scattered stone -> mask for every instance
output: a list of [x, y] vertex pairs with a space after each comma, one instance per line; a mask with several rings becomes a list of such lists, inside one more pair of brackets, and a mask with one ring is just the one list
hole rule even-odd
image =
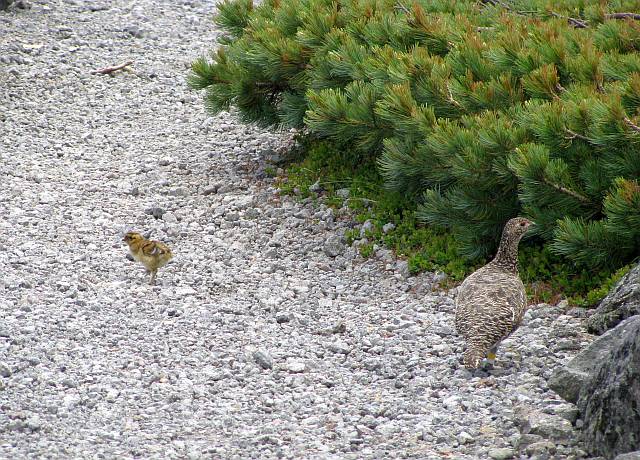
[[162, 220], [167, 223], [170, 224], [176, 224], [178, 223], [178, 219], [176, 215], [171, 211], [167, 211], [169, 212], [163, 212], [161, 215]]
[[[162, 219], [165, 212], [162, 208], [158, 207], [153, 207], [145, 209], [145, 214], [153, 216], [156, 219]], [[177, 218], [176, 221], [177, 223]]]
[[447, 274], [443, 272], [437, 271], [433, 276], [432, 280], [433, 284], [438, 285], [439, 285], [448, 279], [448, 278]]
[[381, 260], [388, 263], [393, 261], [394, 257], [393, 258], [393, 253], [391, 250], [382, 248], [376, 251], [376, 257]]
[[218, 191], [219, 186], [216, 184], [212, 185], [210, 185], [204, 188], [202, 192], [203, 195], [208, 196], [206, 195], [216, 194]]
[[473, 436], [468, 433], [464, 431], [463, 431], [458, 434], [457, 438], [456, 438], [459, 444], [469, 444], [474, 442], [474, 440]]
[[301, 373], [305, 371], [306, 369], [306, 365], [303, 361], [288, 359], [286, 364], [286, 368], [289, 372], [294, 373]]
[[511, 448], [491, 448], [488, 452], [488, 456], [494, 460], [507, 460], [511, 459], [516, 455], [515, 451]]
[[315, 182], [310, 186], [309, 187], [309, 191], [313, 192], [314, 193], [318, 193], [322, 191], [322, 187], [319, 180], [318, 180]]
[[196, 295], [198, 291], [190, 286], [182, 286], [175, 289], [175, 293], [178, 298], [182, 298], [187, 296]]
[[252, 355], [254, 360], [258, 365], [264, 369], [272, 369], [273, 365], [273, 360], [271, 356], [267, 351], [263, 350], [254, 351]]
[[544, 439], [550, 439], [560, 441], [566, 440], [572, 438], [574, 434], [573, 428], [570, 422], [563, 418], [555, 415], [547, 414], [534, 410], [524, 406], [517, 407], [517, 416], [519, 420], [520, 430], [523, 434], [529, 434], [541, 436]]
[[339, 322], [334, 325], [330, 327], [323, 329], [318, 330], [315, 334], [327, 336], [335, 334], [340, 334], [346, 332], [346, 326], [343, 322]]
[[396, 225], [392, 223], [387, 223], [383, 225], [382, 228], [383, 233], [387, 234], [388, 233], [392, 230], [396, 228]]
[[276, 314], [275, 319], [278, 324], [288, 323], [292, 320], [292, 316], [290, 312], [282, 311], [277, 313]]
[[129, 26], [125, 27], [124, 31], [128, 33], [130, 35], [136, 38], [143, 38], [144, 34], [143, 30], [139, 27], [134, 25]]
[[360, 237], [362, 238], [367, 236], [371, 234], [374, 230], [374, 226], [371, 220], [366, 220], [362, 225], [360, 231]]
[[567, 420], [571, 423], [575, 423], [578, 417], [579, 412], [576, 406], [572, 404], [562, 404], [552, 408], [552, 413], [557, 415]]
[[109, 5], [107, 4], [96, 4], [92, 2], [90, 4], [86, 6], [87, 10], [92, 12], [105, 11], [109, 9]]
[[544, 458], [548, 458], [556, 453], [556, 446], [553, 442], [546, 440], [530, 444], [526, 447], [525, 452], [530, 457], [536, 456], [538, 458], [544, 455]]
[[247, 219], [254, 219], [259, 218], [261, 214], [259, 209], [255, 208], [247, 208], [243, 216]]
[[336, 191], [336, 195], [341, 198], [346, 199], [348, 199], [350, 195], [350, 190], [347, 188], [342, 188], [337, 190]]
[[189, 195], [189, 191], [186, 188], [182, 187], [174, 187], [176, 188], [172, 188], [166, 193], [170, 196], [180, 197], [187, 196]]
[[352, 347], [348, 344], [345, 342], [341, 340], [337, 340], [327, 345], [329, 346], [326, 347], [331, 351], [335, 353], [338, 353], [347, 355], [352, 351]]
[[525, 449], [528, 445], [543, 441], [544, 439], [542, 436], [533, 434], [522, 434], [517, 441], [517, 445], [520, 451]]
[[396, 270], [403, 278], [407, 278], [410, 276], [410, 272], [408, 262], [405, 260], [398, 260], [396, 263]]
[[336, 235], [333, 235], [328, 237], [324, 244], [323, 249], [325, 254], [330, 257], [334, 258], [341, 254], [344, 250], [344, 245], [342, 242], [340, 237]]
[[7, 364], [3, 362], [0, 362], [0, 376], [3, 377], [7, 378], [11, 376], [12, 374], [11, 370]]

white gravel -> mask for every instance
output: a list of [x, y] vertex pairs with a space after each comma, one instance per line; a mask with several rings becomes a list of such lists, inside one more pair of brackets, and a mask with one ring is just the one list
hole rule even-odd
[[[543, 443], [532, 434], [520, 435], [518, 414], [531, 408], [552, 414], [568, 408], [547, 388], [546, 379], [560, 362], [566, 362], [591, 338], [582, 333], [580, 318], [557, 307], [537, 306], [527, 314], [524, 326], [502, 346], [494, 376], [472, 377], [460, 366], [461, 340], [453, 334], [453, 295], [429, 292], [431, 274], [405, 278], [407, 264], [397, 263], [384, 251], [366, 262], [338, 238], [352, 224], [347, 213], [279, 195], [263, 171], [268, 150], [282, 144], [282, 137], [237, 123], [229, 113], [209, 118], [198, 95], [187, 88], [185, 78], [190, 62], [214, 45], [213, 2], [193, 0], [38, 1], [29, 9], [0, 13], [0, 458], [496, 458], [510, 458], [524, 442]], [[176, 259], [159, 272], [157, 287], [147, 285], [143, 268], [126, 259], [122, 235], [127, 229], [147, 232], [172, 246]], [[532, 447], [528, 455], [554, 450], [556, 459], [579, 456], [570, 428], [560, 423], [552, 445]], [[106, 76], [90, 74], [93, 69], [118, 64], [133, 59], [131, 71]]]

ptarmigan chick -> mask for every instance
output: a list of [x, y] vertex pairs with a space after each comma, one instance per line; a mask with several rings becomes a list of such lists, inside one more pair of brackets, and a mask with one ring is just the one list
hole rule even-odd
[[134, 259], [142, 263], [151, 275], [149, 283], [154, 285], [158, 269], [164, 266], [172, 259], [173, 255], [169, 247], [164, 243], [157, 241], [145, 239], [141, 234], [134, 232], [127, 232], [123, 239], [129, 246], [130, 252]]
[[508, 221], [504, 228], [498, 251], [494, 259], [465, 279], [458, 289], [456, 304], [455, 324], [458, 334], [464, 337], [466, 344], [463, 360], [465, 367], [471, 369], [477, 369], [484, 358], [492, 365], [500, 342], [506, 338], [518, 328], [523, 318], [527, 305], [525, 289], [518, 273], [518, 246], [521, 239], [532, 224], [528, 219], [518, 217]]

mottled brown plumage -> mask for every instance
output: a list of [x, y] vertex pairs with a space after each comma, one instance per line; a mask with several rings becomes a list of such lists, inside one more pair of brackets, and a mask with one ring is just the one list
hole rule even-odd
[[157, 241], [145, 239], [141, 234], [134, 232], [128, 232], [123, 239], [128, 245], [132, 256], [137, 261], [141, 262], [150, 273], [150, 284], [154, 284], [157, 272], [157, 270], [165, 265], [172, 259], [173, 255], [169, 247], [164, 243]]
[[499, 344], [519, 327], [527, 307], [525, 288], [518, 274], [518, 247], [520, 240], [532, 223], [525, 218], [513, 218], [505, 225], [497, 254], [492, 261], [466, 278], [459, 288], [456, 303], [455, 325], [458, 332], [467, 341], [463, 359], [465, 367], [472, 369], [477, 368], [486, 356], [492, 363]]

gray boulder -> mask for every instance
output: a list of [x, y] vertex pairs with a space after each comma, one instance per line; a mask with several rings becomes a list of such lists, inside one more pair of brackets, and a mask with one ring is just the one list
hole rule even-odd
[[633, 451], [635, 452], [631, 452], [623, 454], [617, 455], [614, 460], [640, 460], [640, 451]]
[[640, 314], [640, 264], [637, 264], [628, 274], [624, 276], [614, 288], [601, 302], [594, 313], [587, 321], [587, 327], [589, 332], [600, 335], [618, 324], [625, 319], [632, 316]]
[[578, 402], [579, 397], [582, 390], [589, 382], [595, 373], [597, 365], [605, 361], [609, 361], [612, 354], [620, 345], [624, 339], [616, 328], [609, 331], [595, 340], [586, 348], [564, 366], [555, 370], [548, 382], [549, 387], [564, 399], [574, 404]]
[[617, 455], [637, 450], [640, 445], [640, 386], [640, 315], [625, 320], [607, 334], [617, 334], [616, 345], [611, 349], [606, 358], [598, 361], [592, 378], [582, 387], [577, 405], [584, 423], [582, 431], [585, 447], [593, 454], [611, 458]]

